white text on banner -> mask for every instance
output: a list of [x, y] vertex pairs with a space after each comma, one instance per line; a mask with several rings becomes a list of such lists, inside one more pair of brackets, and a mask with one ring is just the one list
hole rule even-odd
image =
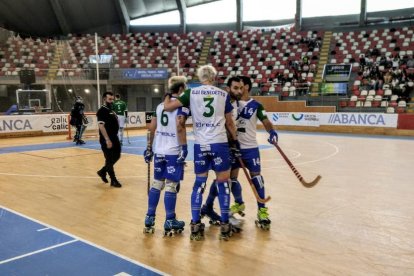
[[300, 113], [280, 112], [268, 112], [267, 114], [268, 118], [272, 123], [274, 125], [280, 125], [301, 126], [306, 126], [319, 127], [320, 123], [320, 113]]
[[377, 127], [383, 127], [396, 128], [398, 120], [398, 114], [371, 113], [321, 113], [320, 121], [320, 125], [346, 126], [354, 126]]

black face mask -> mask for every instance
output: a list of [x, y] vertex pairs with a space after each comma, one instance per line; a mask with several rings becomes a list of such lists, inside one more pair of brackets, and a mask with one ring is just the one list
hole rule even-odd
[[105, 102], [105, 106], [106, 106], [110, 109], [112, 109], [113, 105], [113, 103]]

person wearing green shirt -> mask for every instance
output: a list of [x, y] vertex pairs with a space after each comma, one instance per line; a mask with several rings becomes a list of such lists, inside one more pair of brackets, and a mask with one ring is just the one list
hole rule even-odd
[[127, 104], [123, 101], [121, 100], [121, 96], [118, 94], [115, 95], [115, 100], [113, 106], [113, 110], [117, 115], [118, 117], [119, 127], [118, 137], [122, 146], [123, 143], [123, 136], [125, 123], [128, 123], [128, 117]]

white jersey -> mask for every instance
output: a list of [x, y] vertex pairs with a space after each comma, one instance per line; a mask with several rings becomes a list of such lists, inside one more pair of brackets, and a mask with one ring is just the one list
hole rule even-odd
[[180, 147], [178, 139], [176, 121], [176, 117], [180, 115], [188, 116], [189, 112], [187, 108], [179, 108], [171, 112], [164, 111], [164, 103], [160, 103], [157, 107], [155, 114], [157, 122], [157, 127], [155, 131], [154, 139], [153, 144], [153, 151], [155, 154], [168, 155], [179, 155]]
[[180, 95], [179, 99], [183, 106], [190, 107], [191, 111], [195, 141], [196, 144], [205, 145], [219, 143], [227, 143], [228, 141], [225, 126], [225, 114], [231, 112], [233, 108], [230, 102], [230, 98], [227, 92], [211, 85], [204, 85], [187, 90]]
[[262, 121], [267, 118], [266, 113], [262, 105], [253, 99], [249, 99], [248, 101], [239, 101], [238, 114], [237, 122], [236, 123], [238, 140], [240, 144], [241, 149], [246, 149], [259, 147], [256, 136], [257, 128], [257, 120], [259, 119]]

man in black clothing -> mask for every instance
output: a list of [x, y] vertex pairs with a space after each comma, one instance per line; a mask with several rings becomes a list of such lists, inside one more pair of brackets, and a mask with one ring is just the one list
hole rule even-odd
[[86, 125], [88, 122], [84, 112], [85, 104], [84, 106], [82, 97], [78, 96], [77, 96], [74, 104], [71, 111], [70, 118], [70, 125], [76, 127], [76, 134], [75, 134], [73, 142], [76, 142], [76, 145], [82, 144], [86, 144], [85, 143], [81, 138], [83, 133], [86, 128]]
[[111, 186], [118, 188], [122, 187], [115, 175], [114, 168], [114, 164], [119, 160], [121, 153], [121, 147], [119, 139], [117, 135], [119, 130], [119, 126], [118, 119], [116, 113], [112, 110], [112, 106], [114, 101], [114, 97], [113, 93], [109, 92], [104, 92], [103, 97], [104, 103], [97, 113], [97, 119], [98, 123], [101, 148], [104, 154], [105, 158], [105, 166], [100, 170], [97, 173], [105, 183], [109, 183], [106, 177], [107, 172], [111, 179]]

